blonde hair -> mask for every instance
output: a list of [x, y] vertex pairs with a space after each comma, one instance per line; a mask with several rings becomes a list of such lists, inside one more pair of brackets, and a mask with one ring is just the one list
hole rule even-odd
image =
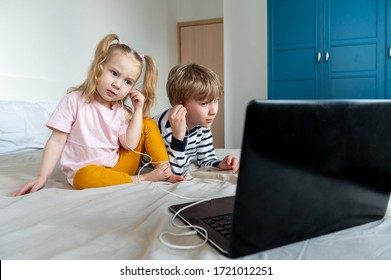
[[68, 89], [68, 93], [77, 90], [81, 90], [87, 97], [89, 102], [93, 101], [97, 95], [97, 84], [102, 74], [104, 65], [115, 51], [119, 51], [136, 59], [140, 64], [140, 73], [143, 73], [143, 61], [145, 61], [145, 74], [143, 84], [143, 93], [145, 97], [145, 101], [143, 111], [144, 116], [149, 116], [151, 109], [155, 103], [156, 99], [157, 69], [155, 62], [149, 55], [142, 56], [136, 51], [125, 44], [123, 44], [117, 34], [107, 34], [98, 44], [95, 53], [94, 59], [89, 69], [86, 80], [79, 86]]
[[210, 69], [201, 65], [193, 63], [188, 64], [180, 64], [175, 66], [170, 70], [166, 87], [167, 95], [172, 106], [179, 104], [182, 104], [189, 100], [196, 100], [200, 101], [204, 100], [211, 101], [220, 98], [223, 93], [223, 87], [220, 79], [218, 75]]

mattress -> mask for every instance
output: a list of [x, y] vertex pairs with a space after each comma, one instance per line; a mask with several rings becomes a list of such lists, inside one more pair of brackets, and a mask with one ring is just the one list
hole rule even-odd
[[[193, 249], [172, 249], [163, 244], [159, 238], [162, 232], [180, 233], [188, 230], [174, 227], [171, 223], [172, 214], [167, 210], [170, 205], [195, 200], [234, 195], [236, 190], [237, 176], [228, 171], [220, 171], [214, 168], [199, 168], [193, 165], [187, 173], [185, 181], [174, 184], [162, 182], [150, 182], [134, 183], [87, 190], [73, 190], [57, 165], [46, 187], [38, 192], [14, 198], [12, 193], [36, 176], [42, 155], [42, 148], [30, 151], [0, 155], [0, 259], [5, 260], [46, 260], [50, 259], [75, 260], [220, 260], [227, 259], [209, 244]], [[273, 260], [308, 259], [320, 260], [331, 259], [391, 259], [391, 211], [389, 205], [386, 215], [382, 220], [296, 243], [247, 256], [242, 259], [269, 259]], [[171, 238], [170, 242], [180, 245], [190, 245], [198, 244], [202, 241], [201, 237], [196, 235], [178, 238]], [[240, 157], [240, 149], [218, 149], [217, 154], [220, 159], [229, 154]]]

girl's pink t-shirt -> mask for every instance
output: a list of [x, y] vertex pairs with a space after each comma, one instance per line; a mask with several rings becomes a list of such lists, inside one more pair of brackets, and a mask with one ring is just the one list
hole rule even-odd
[[49, 128], [58, 130], [69, 134], [62, 154], [60, 163], [63, 171], [67, 177], [68, 182], [73, 186], [73, 179], [75, 174], [80, 168], [91, 164], [108, 167], [113, 167], [117, 162], [119, 158], [119, 136], [124, 134], [126, 131], [125, 117], [128, 113], [120, 106], [115, 106], [111, 109], [104, 106], [95, 100], [89, 103], [84, 95], [79, 91], [75, 91], [65, 95], [57, 107], [54, 111], [46, 124]]

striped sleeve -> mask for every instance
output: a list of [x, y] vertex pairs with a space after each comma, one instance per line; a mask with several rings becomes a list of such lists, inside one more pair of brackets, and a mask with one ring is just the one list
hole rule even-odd
[[196, 155], [192, 156], [186, 151], [188, 140], [186, 136], [184, 141], [180, 141], [172, 136], [172, 129], [168, 119], [170, 109], [159, 115], [153, 118], [157, 123], [162, 136], [170, 159], [170, 163], [172, 171], [175, 175], [183, 175], [191, 163], [192, 158]]
[[159, 115], [153, 118], [157, 123], [165, 144], [170, 160], [172, 172], [177, 175], [184, 175], [193, 161], [196, 161], [199, 167], [210, 166], [218, 167], [218, 166], [221, 161], [216, 157], [215, 151], [213, 145], [213, 139], [212, 134], [209, 128], [204, 128], [197, 126], [189, 131], [187, 131], [184, 141], [179, 140], [173, 137], [172, 133], [172, 129], [168, 119], [170, 109]]
[[197, 145], [197, 157], [198, 165], [202, 167], [205, 166], [211, 166], [218, 167], [218, 166], [221, 161], [217, 158], [214, 147], [213, 146], [213, 137], [211, 132], [209, 128], [200, 128], [201, 134], [200, 141]]

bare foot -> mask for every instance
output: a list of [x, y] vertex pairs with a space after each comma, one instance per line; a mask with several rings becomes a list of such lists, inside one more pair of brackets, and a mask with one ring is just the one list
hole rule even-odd
[[170, 165], [167, 161], [156, 166], [151, 172], [139, 175], [140, 176], [131, 176], [133, 182], [148, 181], [153, 181], [151, 182], [160, 181], [165, 181], [169, 180], [170, 177], [173, 176], [170, 166]]
[[180, 182], [185, 180], [185, 178], [186, 177], [182, 176], [171, 174], [171, 175], [168, 179], [167, 181], [171, 183], [175, 183]]

